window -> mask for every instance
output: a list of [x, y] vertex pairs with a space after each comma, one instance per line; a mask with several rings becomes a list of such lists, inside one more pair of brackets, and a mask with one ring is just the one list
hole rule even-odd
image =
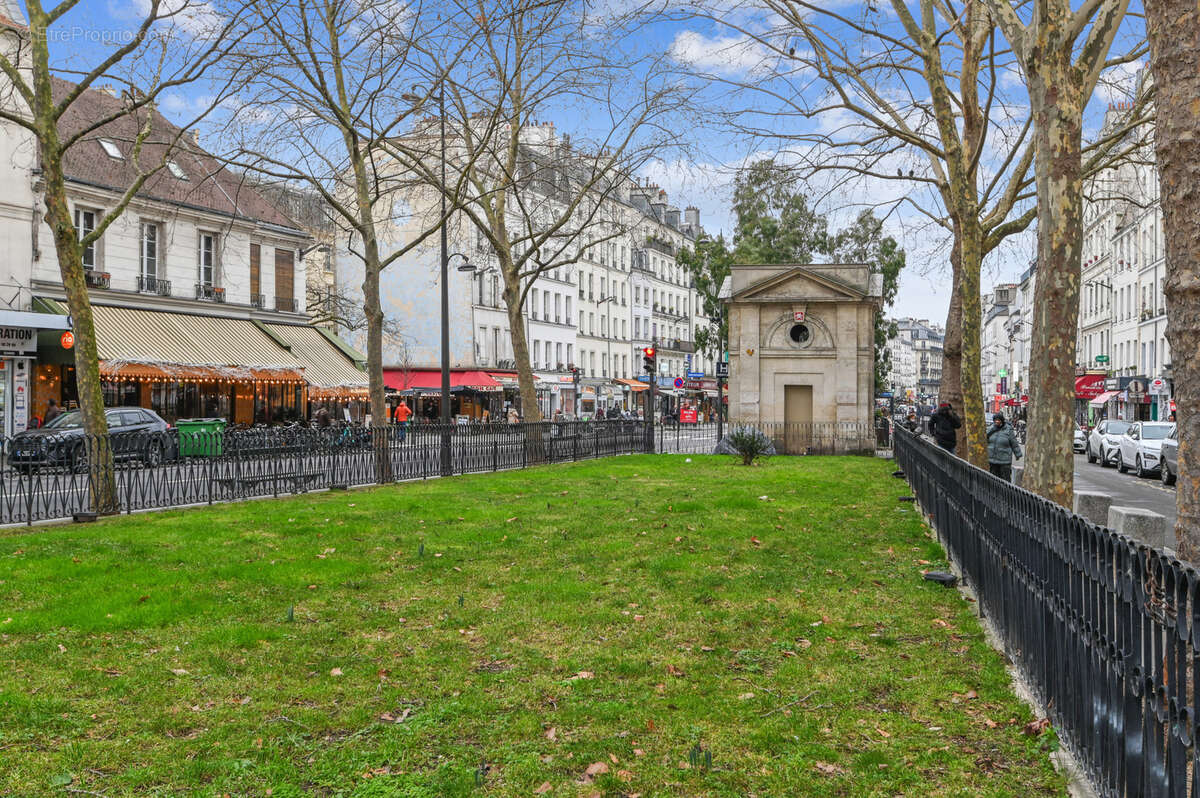
[[573, 363], [573, 346], [570, 342], [566, 346], [567, 363]]
[[579, 313], [579, 330], [581, 334], [584, 330], [584, 311], [580, 310]]
[[198, 281], [201, 285], [210, 287], [215, 285], [216, 262], [216, 250], [217, 234], [203, 231], [198, 234]]
[[531, 289], [530, 300], [530, 315], [532, 319], [537, 320], [538, 318], [538, 290], [536, 289]]
[[554, 368], [556, 364], [551, 360], [552, 350], [552, 343], [548, 341], [545, 344], [545, 364], [547, 368]]
[[568, 325], [573, 317], [572, 313], [571, 300], [572, 299], [570, 295], [565, 295], [565, 320]]
[[[98, 212], [90, 209], [75, 208], [75, 224], [80, 241], [95, 231]], [[94, 241], [85, 247], [82, 253], [83, 265], [85, 269], [93, 269], [97, 267], [96, 256], [96, 245]]]
[[177, 179], [185, 181], [189, 180], [187, 173], [180, 167], [178, 163], [172, 160], [169, 160], [165, 163], [171, 175]]
[[543, 292], [543, 319], [550, 322], [550, 300], [551, 298], [549, 292]]
[[118, 160], [124, 160], [124, 155], [117, 145], [113, 141], [106, 139], [100, 139], [99, 142], [105, 153], [111, 158]]
[[487, 345], [487, 327], [479, 327], [479, 338], [478, 349], [480, 356], [480, 361], [481, 365], [488, 365], [489, 363]]
[[275, 287], [276, 309], [281, 310], [289, 310], [295, 313], [294, 300], [295, 289], [294, 282], [294, 252], [289, 249], [276, 248], [275, 253]]
[[594, 335], [595, 329], [595, 314], [590, 312], [588, 314], [588, 335]]
[[540, 339], [534, 339], [531, 354], [531, 367], [537, 368], [539, 365], [538, 357], [540, 349]]
[[562, 343], [555, 343], [555, 357], [556, 367], [564, 362], [562, 359]]
[[141, 222], [141, 240], [140, 251], [141, 275], [145, 278], [155, 278], [158, 273], [159, 249], [159, 228], [157, 223], [149, 222]]

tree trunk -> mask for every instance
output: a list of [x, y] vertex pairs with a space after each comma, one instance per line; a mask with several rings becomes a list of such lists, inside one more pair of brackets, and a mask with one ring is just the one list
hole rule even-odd
[[374, 236], [369, 236], [365, 242], [363, 291], [364, 297], [364, 312], [366, 323], [368, 384], [372, 434], [371, 438], [375, 454], [375, 474], [378, 484], [392, 481], [392, 471], [389, 442], [389, 421], [386, 408], [385, 387], [383, 376], [382, 345], [384, 314], [381, 306], [380, 293], [380, 272], [378, 242]]
[[505, 282], [503, 294], [510, 326], [510, 336], [518, 378], [522, 419], [526, 422], [539, 422], [543, 420], [536, 394], [536, 378], [532, 370], [529, 350], [521, 304], [521, 287], [513, 269], [501, 266]]
[[[99, 370], [94, 321], [77, 234], [66, 199], [65, 182], [60, 159], [53, 144], [50, 151], [43, 145], [41, 155], [46, 184], [45, 198], [47, 222], [53, 233], [59, 265], [73, 327], [77, 393], [87, 441], [86, 447], [89, 495], [92, 510], [99, 514], [110, 514], [120, 511], [111, 441], [106, 421]], [[57, 132], [51, 134], [56, 142]]]
[[980, 468], [987, 468], [986, 435], [981, 378], [981, 303], [980, 288], [982, 257], [982, 233], [976, 216], [972, 215], [960, 228], [959, 244], [960, 260], [959, 300], [961, 308], [961, 335], [962, 347], [960, 369], [960, 387], [962, 395], [962, 411], [963, 429], [960, 438], [966, 444], [963, 453], [965, 459]]
[[959, 237], [955, 234], [951, 256], [952, 278], [952, 288], [946, 323], [946, 330], [943, 343], [943, 357], [938, 402], [947, 402], [958, 408], [963, 408], [961, 376], [962, 342], [962, 308], [960, 295], [961, 271], [961, 253]]
[[1145, 5], [1151, 50], [1151, 68], [1156, 88], [1157, 121], [1155, 135], [1166, 248], [1166, 299], [1168, 315], [1167, 337], [1171, 347], [1177, 409], [1179, 451], [1176, 533], [1179, 557], [1194, 563], [1200, 561], [1200, 363], [1189, 356], [1200, 350], [1200, 135], [1200, 7], [1192, 0], [1147, 0]]
[[1067, 508], [1073, 502], [1073, 472], [1072, 429], [1082, 234], [1081, 189], [1081, 86], [1071, 65], [1071, 48], [1045, 46], [1043, 53], [1044, 63], [1040, 71], [1031, 75], [1029, 91], [1033, 115], [1038, 205], [1038, 277], [1035, 290], [1030, 365], [1028, 445], [1024, 487]]

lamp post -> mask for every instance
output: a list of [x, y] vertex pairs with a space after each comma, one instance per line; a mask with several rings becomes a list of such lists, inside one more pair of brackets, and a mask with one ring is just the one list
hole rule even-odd
[[[440, 238], [441, 318], [440, 340], [441, 346], [441, 404], [440, 420], [443, 427], [440, 450], [441, 476], [449, 476], [452, 472], [450, 425], [451, 421], [450, 404], [450, 385], [448, 267], [449, 262], [447, 233], [446, 164], [446, 134], [444, 89], [435, 94], [431, 90], [424, 99], [436, 99], [438, 103], [440, 135], [440, 179], [439, 192], [441, 196]], [[413, 85], [413, 94], [403, 94], [402, 99], [419, 104], [425, 100], [420, 96], [421, 86]]]

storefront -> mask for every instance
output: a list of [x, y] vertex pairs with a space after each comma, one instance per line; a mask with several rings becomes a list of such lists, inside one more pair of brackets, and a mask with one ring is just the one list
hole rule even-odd
[[[92, 308], [105, 406], [137, 406], [150, 408], [170, 422], [179, 418], [218, 417], [235, 424], [276, 423], [300, 420], [306, 416], [308, 387], [303, 364], [252, 320], [157, 311], [94, 304]], [[66, 409], [78, 404], [73, 354], [57, 336], [41, 335], [33, 370], [32, 415], [41, 419], [52, 397]], [[65, 306], [53, 300], [37, 299], [39, 306], [65, 313]]]
[[[502, 384], [485, 372], [476, 370], [450, 370], [450, 416], [455, 419], [477, 420], [498, 418], [502, 412], [502, 406], [504, 389]], [[384, 383], [390, 389], [395, 391], [409, 403], [414, 412], [413, 419], [437, 422], [441, 417], [441, 402], [442, 372], [437, 369], [384, 369]]]
[[33, 382], [34, 366], [40, 343], [44, 337], [49, 347], [51, 342], [61, 348], [66, 344], [73, 344], [73, 338], [69, 331], [70, 319], [64, 314], [0, 310], [0, 436], [7, 438], [28, 428], [34, 415], [33, 398]]
[[1077, 375], [1075, 379], [1075, 419], [1078, 424], [1093, 424], [1094, 420], [1090, 403], [1105, 391], [1106, 376], [1105, 372]]
[[270, 324], [259, 325], [263, 331], [301, 363], [308, 390], [307, 418], [311, 418], [319, 408], [325, 408], [333, 419], [346, 422], [366, 423], [371, 412], [369, 404], [368, 378], [362, 367], [364, 358], [350, 346], [326, 330], [309, 325]]

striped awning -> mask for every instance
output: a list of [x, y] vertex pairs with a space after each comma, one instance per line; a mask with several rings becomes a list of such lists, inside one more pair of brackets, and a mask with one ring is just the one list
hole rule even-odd
[[303, 364], [305, 377], [310, 385], [322, 389], [336, 389], [343, 393], [360, 391], [365, 395], [368, 385], [368, 375], [356, 366], [321, 330], [309, 325], [264, 324], [271, 335], [280, 339], [294, 357]]
[[[304, 364], [276, 343], [250, 320], [149, 310], [94, 304], [92, 308], [101, 370], [106, 375], [136, 378], [304, 381]], [[65, 304], [54, 303], [65, 312]]]

